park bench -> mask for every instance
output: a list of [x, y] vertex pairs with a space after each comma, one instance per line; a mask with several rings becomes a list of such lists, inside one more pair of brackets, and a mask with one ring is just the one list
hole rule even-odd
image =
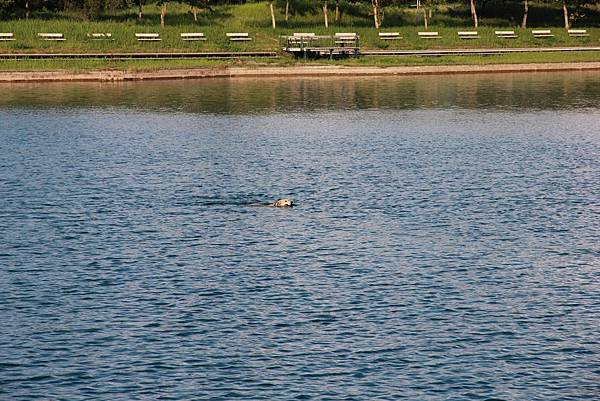
[[356, 45], [358, 37], [359, 36], [355, 33], [335, 33], [334, 38], [334, 43], [343, 47], [343, 46], [348, 45]]
[[569, 29], [568, 31], [568, 35], [571, 37], [589, 37], [589, 35], [585, 29]]
[[441, 37], [438, 32], [434, 31], [436, 32], [418, 32], [418, 36], [423, 39], [436, 39], [441, 38]]
[[156, 33], [135, 33], [135, 37], [136, 37], [138, 42], [151, 41], [161, 41], [160, 34]]
[[495, 31], [495, 35], [499, 38], [509, 39], [512, 38], [516, 38], [519, 36], [517, 35], [516, 35], [514, 31]]
[[379, 39], [384, 40], [397, 40], [402, 39], [399, 32], [380, 32], [379, 35]]
[[92, 33], [86, 35], [93, 40], [113, 40], [112, 38], [112, 34], [110, 33]]
[[478, 39], [480, 38], [477, 31], [459, 31], [457, 33], [460, 39]]
[[554, 36], [551, 32], [551, 30], [532, 30], [531, 32], [535, 39], [536, 38], [547, 38], [554, 37]]
[[292, 38], [296, 38], [300, 40], [307, 41], [312, 41], [317, 40], [315, 33], [309, 32], [310, 33], [295, 32], [294, 34], [293, 32]]
[[228, 40], [232, 42], [241, 41], [251, 41], [252, 39], [249, 35], [248, 33], [226, 33], [226, 36], [230, 39]]
[[38, 33], [37, 36], [43, 40], [50, 41], [64, 41], [65, 39], [64, 35], [61, 33]]
[[304, 41], [313, 41], [317, 39], [315, 33], [311, 32], [306, 33], [298, 32], [294, 32], [292, 38], [293, 38]]
[[297, 32], [292, 35], [293, 36], [287, 37], [287, 39], [289, 44], [300, 45], [305, 45], [310, 44], [311, 41], [313, 41], [317, 40], [315, 33], [305, 33]]
[[181, 33], [180, 36], [183, 41], [203, 41], [207, 40], [207, 39], [204, 34], [205, 33]]
[[0, 33], [0, 41], [13, 41], [15, 40], [14, 35], [13, 33]]

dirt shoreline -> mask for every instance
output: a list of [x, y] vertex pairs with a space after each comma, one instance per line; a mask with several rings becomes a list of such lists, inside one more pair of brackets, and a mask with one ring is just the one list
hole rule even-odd
[[180, 79], [258, 77], [308, 77], [341, 76], [430, 75], [482, 73], [552, 72], [557, 71], [581, 71], [600, 70], [600, 62], [581, 62], [577, 63], [541, 63], [517, 64], [462, 65], [416, 66], [382, 67], [312, 66], [258, 67], [203, 68], [193, 69], [169, 69], [145, 72], [141, 71], [101, 70], [82, 72], [48, 71], [28, 71], [0, 72], [0, 83], [74, 81], [124, 81]]

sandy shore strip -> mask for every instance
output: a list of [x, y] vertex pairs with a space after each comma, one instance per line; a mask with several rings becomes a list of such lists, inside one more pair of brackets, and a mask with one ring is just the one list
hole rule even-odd
[[306, 66], [260, 67], [203, 68], [195, 69], [169, 69], [145, 72], [139, 71], [104, 70], [82, 72], [50, 71], [0, 72], [0, 82], [8, 83], [25, 82], [76, 81], [125, 81], [148, 80], [185, 79], [214, 78], [255, 77], [310, 77], [333, 76], [365, 76], [408, 75], [460, 74], [477, 73], [505, 73], [528, 72], [579, 71], [596, 70], [600, 71], [600, 62], [582, 62], [578, 63], [547, 63], [513, 64], [463, 65], [376, 67], [332, 66]]

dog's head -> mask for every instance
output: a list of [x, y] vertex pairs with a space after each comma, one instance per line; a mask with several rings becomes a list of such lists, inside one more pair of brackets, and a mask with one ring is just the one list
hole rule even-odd
[[273, 206], [276, 207], [293, 207], [294, 205], [292, 200], [285, 198], [281, 199], [280, 199], [274, 202]]

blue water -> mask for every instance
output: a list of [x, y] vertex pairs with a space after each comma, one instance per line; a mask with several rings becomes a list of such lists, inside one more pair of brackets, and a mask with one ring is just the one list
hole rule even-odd
[[[121, 84], [66, 84], [1, 86], [0, 115], [0, 400], [600, 400], [600, 76], [596, 73], [562, 74], [354, 79], [219, 80]], [[259, 208], [248, 205], [289, 196], [299, 205], [292, 209]]]

